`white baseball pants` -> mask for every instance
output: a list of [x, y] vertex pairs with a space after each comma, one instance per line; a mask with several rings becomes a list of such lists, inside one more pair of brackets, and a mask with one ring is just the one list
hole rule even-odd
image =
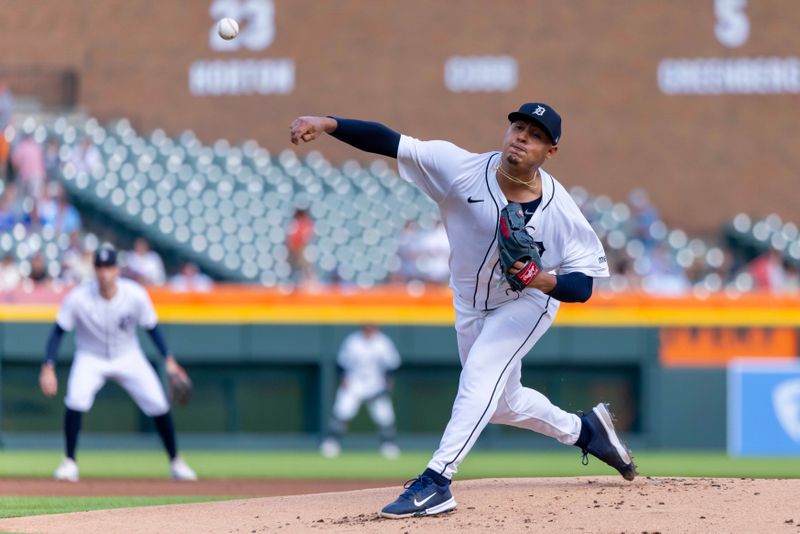
[[361, 404], [366, 401], [368, 410], [373, 421], [380, 427], [385, 427], [394, 425], [395, 421], [395, 416], [392, 403], [388, 394], [376, 396], [371, 391], [369, 395], [361, 393], [354, 388], [344, 384], [338, 388], [333, 409], [333, 414], [338, 420], [346, 422], [350, 421], [356, 414]]
[[77, 352], [70, 370], [65, 401], [67, 408], [81, 412], [87, 412], [91, 409], [97, 393], [105, 384], [107, 380], [114, 380], [123, 387], [142, 411], [149, 417], [156, 417], [167, 413], [170, 407], [161, 383], [155, 371], [142, 353], [131, 352], [112, 358], [108, 358], [84, 352]]
[[503, 424], [524, 428], [552, 437], [565, 444], [574, 444], [578, 439], [581, 427], [580, 418], [555, 406], [542, 394], [521, 384], [521, 360], [553, 323], [556, 307], [548, 299], [550, 310], [524, 291], [518, 299], [488, 312], [473, 309], [455, 300], [457, 338], [462, 370], [457, 394], [450, 418], [438, 448], [427, 467], [451, 479], [458, 467], [488, 423]]

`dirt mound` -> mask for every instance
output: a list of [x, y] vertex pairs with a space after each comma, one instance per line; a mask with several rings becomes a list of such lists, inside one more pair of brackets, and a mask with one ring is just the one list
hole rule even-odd
[[0, 495], [17, 496], [206, 496], [231, 496], [254, 497], [280, 496], [327, 492], [338, 492], [359, 489], [396, 486], [396, 481], [357, 480], [317, 480], [241, 479], [204, 479], [193, 482], [179, 482], [163, 479], [83, 479], [79, 484], [46, 479], [0, 479]]
[[412, 532], [431, 527], [440, 532], [485, 532], [489, 531], [558, 533], [571, 532], [603, 533], [684, 532], [800, 533], [800, 513], [794, 497], [800, 493], [800, 480], [642, 478], [629, 484], [618, 478], [593, 477], [587, 478], [512, 479], [457, 481], [452, 488], [459, 505], [455, 512], [441, 516], [403, 520], [385, 520], [378, 518], [376, 511], [396, 497], [399, 487], [331, 493], [113, 510], [1, 520], [0, 529], [21, 532], [107, 533], [121, 531], [136, 533], [170, 532], [174, 533], [228, 532], [249, 533], [274, 532]]

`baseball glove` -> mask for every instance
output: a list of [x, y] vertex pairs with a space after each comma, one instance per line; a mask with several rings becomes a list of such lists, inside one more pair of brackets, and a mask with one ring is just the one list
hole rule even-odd
[[[519, 292], [526, 288], [542, 269], [542, 263], [540, 255], [532, 236], [526, 231], [523, 209], [519, 203], [511, 202], [501, 210], [498, 232], [498, 241], [499, 257], [504, 276], [513, 290]], [[516, 274], [509, 273], [509, 269], [518, 261], [524, 264]]]
[[170, 398], [173, 403], [179, 405], [186, 405], [190, 401], [192, 393], [192, 382], [185, 370], [181, 366], [176, 366], [176, 368], [167, 372]]

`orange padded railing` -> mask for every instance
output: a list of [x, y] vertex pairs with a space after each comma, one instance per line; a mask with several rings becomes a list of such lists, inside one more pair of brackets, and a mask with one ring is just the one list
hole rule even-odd
[[[385, 287], [369, 290], [348, 290], [325, 288], [318, 290], [283, 291], [250, 286], [223, 284], [208, 293], [176, 293], [164, 288], [149, 288], [150, 293], [163, 321], [187, 323], [307, 323], [358, 323], [369, 321], [384, 323], [445, 325], [453, 322], [452, 297], [449, 288], [428, 287], [420, 295], [410, 295], [403, 286]], [[800, 327], [800, 295], [749, 294], [738, 296], [715, 294], [700, 298], [695, 296], [658, 297], [641, 294], [613, 294], [598, 291], [587, 304], [563, 304], [555, 324], [582, 326], [667, 326], [683, 327], [702, 326]], [[55, 317], [56, 307], [66, 293], [46, 290], [0, 294], [0, 321], [48, 321]]]

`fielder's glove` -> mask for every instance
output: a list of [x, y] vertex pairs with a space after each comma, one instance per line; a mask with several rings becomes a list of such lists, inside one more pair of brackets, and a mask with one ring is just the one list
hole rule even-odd
[[192, 382], [185, 370], [181, 366], [177, 364], [167, 371], [170, 398], [173, 403], [179, 405], [186, 405], [190, 401], [192, 393]]
[[[499, 257], [504, 276], [513, 290], [519, 292], [526, 288], [542, 269], [542, 263], [540, 255], [532, 236], [526, 231], [523, 209], [519, 203], [511, 202], [501, 210], [498, 232], [498, 241]], [[525, 265], [516, 273], [512, 275], [508, 270], [518, 261]]]

